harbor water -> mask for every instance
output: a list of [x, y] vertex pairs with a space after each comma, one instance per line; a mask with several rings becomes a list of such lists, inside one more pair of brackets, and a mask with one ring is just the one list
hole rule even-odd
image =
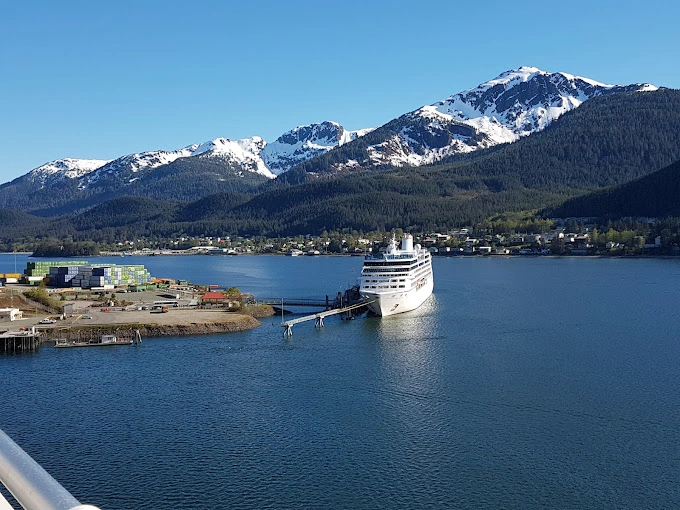
[[[145, 339], [141, 347], [122, 346], [104, 349], [55, 349], [45, 345], [36, 353], [0, 356], [0, 427], [81, 501], [106, 509], [489, 508], [678, 508], [680, 504], [680, 311], [680, 259], [494, 258], [435, 258], [433, 296], [417, 311], [385, 318], [328, 319], [319, 331], [312, 322], [295, 325], [291, 339], [282, 338], [281, 317], [266, 318], [258, 329], [240, 333]], [[355, 282], [363, 265], [361, 257], [193, 256], [189, 257], [126, 257], [123, 262], [144, 264], [153, 275], [237, 288], [260, 297], [330, 297]], [[0, 272], [14, 271], [15, 255], [0, 255]], [[27, 258], [18, 256], [19, 273]]]

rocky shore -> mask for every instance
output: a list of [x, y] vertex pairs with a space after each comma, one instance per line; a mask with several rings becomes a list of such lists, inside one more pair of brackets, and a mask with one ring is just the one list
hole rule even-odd
[[131, 312], [94, 313], [91, 319], [66, 320], [40, 329], [43, 342], [51, 342], [58, 339], [86, 341], [108, 334], [123, 336], [132, 336], [137, 329], [143, 338], [167, 336], [187, 336], [245, 331], [259, 327], [262, 323], [257, 319], [273, 315], [272, 307], [259, 307], [255, 309], [250, 309], [245, 313], [229, 312], [222, 310], [173, 310], [167, 313]]
[[43, 342], [50, 342], [57, 339], [76, 340], [86, 340], [90, 338], [97, 338], [103, 335], [113, 334], [120, 336], [129, 336], [138, 329], [142, 338], [169, 336], [187, 336], [218, 333], [229, 333], [249, 330], [260, 326], [261, 322], [251, 316], [241, 315], [232, 320], [216, 322], [205, 322], [186, 324], [118, 324], [83, 326], [73, 326], [65, 328], [52, 328], [43, 330]]

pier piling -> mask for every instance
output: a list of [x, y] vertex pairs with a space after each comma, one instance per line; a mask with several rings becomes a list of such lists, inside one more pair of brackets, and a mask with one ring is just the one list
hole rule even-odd
[[286, 321], [281, 324], [285, 329], [283, 335], [286, 339], [292, 336], [292, 329], [293, 325], [303, 322], [315, 320], [315, 327], [320, 329], [324, 327], [323, 319], [329, 316], [339, 314], [351, 314], [351, 312], [368, 305], [371, 301], [364, 301], [341, 308], [333, 309], [318, 313], [301, 317]]
[[0, 352], [7, 354], [12, 354], [20, 352], [35, 352], [38, 348], [40, 344], [40, 335], [33, 327], [29, 329], [24, 329], [17, 331], [10, 331], [0, 334]]

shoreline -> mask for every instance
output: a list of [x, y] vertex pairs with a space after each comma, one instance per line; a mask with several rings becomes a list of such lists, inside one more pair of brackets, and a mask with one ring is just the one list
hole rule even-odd
[[258, 319], [273, 316], [275, 311], [270, 307], [261, 307], [248, 313], [230, 312], [223, 310], [200, 310], [172, 311], [167, 313], [131, 312], [111, 312], [105, 314], [106, 321], [96, 321], [92, 323], [85, 323], [81, 320], [77, 321], [60, 321], [52, 325], [37, 328], [41, 334], [41, 344], [52, 343], [57, 339], [74, 340], [87, 340], [109, 334], [131, 336], [138, 329], [142, 338], [170, 336], [187, 336], [248, 331], [261, 326], [262, 322]]
[[[676, 255], [672, 254], [613, 254], [607, 253], [585, 254], [564, 254], [560, 255], [552, 254], [492, 254], [466, 254], [462, 253], [448, 254], [440, 254], [434, 253], [432, 259], [467, 258], [485, 258], [489, 257], [498, 258], [627, 258], [648, 258], [671, 259], [680, 258], [680, 254]], [[105, 253], [106, 254], [87, 255], [83, 258], [113, 258], [147, 257], [203, 256], [220, 257], [248, 257], [252, 256], [277, 257], [287, 257], [286, 253], [241, 253], [235, 254], [187, 253], [136, 253], [132, 255], [127, 254], [123, 257], [119, 254]], [[316, 255], [301, 255], [297, 258], [315, 257], [363, 257], [365, 253], [323, 253]], [[0, 252], [0, 255], [27, 255], [31, 258], [51, 260], [58, 258], [74, 258], [69, 256], [56, 257], [46, 256], [34, 256], [29, 252]]]
[[161, 324], [151, 323], [145, 324], [139, 323], [108, 325], [95, 325], [41, 330], [41, 344], [54, 343], [56, 339], [74, 340], [111, 334], [131, 333], [138, 329], [142, 338], [170, 336], [189, 336], [209, 334], [241, 332], [257, 328], [263, 324], [252, 316], [241, 315], [237, 321], [209, 322], [186, 324]]

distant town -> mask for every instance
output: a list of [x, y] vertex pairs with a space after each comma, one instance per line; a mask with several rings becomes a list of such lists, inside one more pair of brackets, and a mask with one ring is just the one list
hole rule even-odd
[[[662, 228], [654, 218], [629, 218], [604, 228], [594, 222], [592, 218], [569, 218], [519, 223], [507, 230], [508, 222], [450, 229], [446, 231], [414, 234], [415, 242], [427, 247], [435, 256], [485, 256], [494, 255], [517, 256], [561, 255], [584, 256], [680, 255], [679, 239], [675, 229]], [[305, 235], [271, 238], [255, 236], [204, 236], [196, 237], [182, 236], [168, 240], [154, 240], [142, 239], [120, 242], [96, 254], [104, 256], [145, 256], [206, 254], [221, 255], [274, 254], [291, 256], [344, 255], [362, 255], [385, 247], [394, 234], [399, 239], [405, 231], [399, 228], [386, 232], [361, 233], [356, 231], [325, 232], [320, 235]], [[54, 256], [53, 252], [45, 255]]]

